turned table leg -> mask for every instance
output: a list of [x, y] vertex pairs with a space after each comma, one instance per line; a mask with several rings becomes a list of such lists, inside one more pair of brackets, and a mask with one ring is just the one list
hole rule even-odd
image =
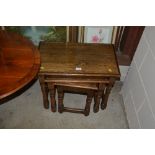
[[90, 91], [90, 93], [88, 93], [86, 101], [86, 107], [85, 105], [84, 115], [87, 116], [88, 116], [90, 112], [90, 108], [93, 96], [93, 91]]
[[93, 109], [94, 113], [97, 113], [99, 111], [100, 101], [102, 97], [102, 94], [105, 88], [105, 84], [99, 84], [99, 87], [97, 92], [95, 92], [94, 102], [95, 100], [94, 108]]
[[64, 109], [63, 101], [64, 95], [64, 93], [62, 89], [60, 88], [58, 88], [58, 109], [59, 113], [62, 113]]
[[54, 83], [48, 83], [48, 87], [50, 92], [51, 104], [51, 110], [52, 112], [56, 112], [56, 104], [55, 95], [56, 91]]
[[107, 103], [108, 101], [109, 95], [114, 84], [115, 79], [112, 78], [111, 77], [110, 82], [106, 89], [105, 94], [103, 93], [102, 97], [101, 108], [103, 110], [107, 107]]
[[41, 89], [43, 96], [43, 104], [45, 109], [48, 109], [49, 107], [48, 94], [48, 90], [47, 85], [44, 81], [44, 76], [39, 76], [39, 80], [41, 88]]

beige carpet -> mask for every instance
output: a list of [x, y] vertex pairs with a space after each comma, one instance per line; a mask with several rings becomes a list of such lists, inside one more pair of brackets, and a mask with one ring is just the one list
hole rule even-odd
[[[93, 113], [92, 107], [94, 103], [92, 103], [90, 115], [86, 117], [81, 114], [67, 113], [59, 114], [58, 112], [54, 113], [51, 112], [50, 109], [47, 110], [43, 108], [42, 101], [42, 96], [40, 88], [38, 81], [37, 81], [27, 90], [19, 96], [1, 105], [0, 106], [0, 128], [48, 128], [55, 129], [53, 128], [60, 129], [74, 129], [72, 128], [81, 129], [87, 129], [118, 128], [128, 128], [128, 123], [127, 123], [123, 105], [122, 98], [119, 93], [121, 87], [121, 83], [119, 82], [116, 83], [109, 98], [108, 105], [106, 110], [101, 110], [97, 113]], [[83, 95], [70, 94], [66, 94], [64, 103], [69, 106], [78, 107], [84, 107], [86, 97]]]

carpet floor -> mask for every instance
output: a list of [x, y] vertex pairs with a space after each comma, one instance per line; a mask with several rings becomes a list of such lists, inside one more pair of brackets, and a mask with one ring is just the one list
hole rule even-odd
[[[20, 95], [10, 100], [5, 103], [0, 105], [0, 128], [7, 129], [45, 129], [102, 129], [123, 129], [128, 128], [128, 124], [125, 113], [122, 98], [119, 92], [121, 88], [122, 84], [121, 82], [116, 82], [109, 97], [108, 104], [106, 110], [101, 110], [97, 113], [93, 113], [93, 106], [94, 102], [92, 102], [90, 115], [86, 117], [81, 114], [67, 113], [65, 112], [61, 114], [57, 113], [59, 112], [54, 113], [49, 109], [44, 109], [43, 107], [41, 89], [37, 80], [32, 86]], [[65, 106], [83, 108], [85, 104], [86, 95], [70, 94], [65, 94], [64, 102]]]

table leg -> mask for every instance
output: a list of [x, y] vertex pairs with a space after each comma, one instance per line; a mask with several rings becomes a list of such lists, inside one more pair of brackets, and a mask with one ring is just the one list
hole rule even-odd
[[43, 100], [44, 108], [47, 109], [49, 108], [48, 93], [48, 90], [47, 85], [44, 81], [44, 76], [39, 76], [39, 80], [41, 88], [41, 89], [43, 96]]
[[95, 98], [94, 96], [95, 102], [93, 110], [95, 114], [96, 113], [99, 111], [100, 102], [102, 95], [103, 92], [105, 88], [105, 84], [101, 84], [103, 83], [99, 84], [99, 87], [97, 92], [95, 92]]
[[48, 83], [48, 87], [50, 92], [51, 104], [51, 110], [52, 112], [56, 112], [56, 104], [55, 95], [56, 91], [54, 83]]
[[107, 103], [108, 101], [109, 95], [113, 86], [115, 80], [112, 78], [111, 77], [110, 82], [106, 89], [105, 94], [103, 93], [102, 97], [101, 108], [103, 110], [107, 107]]
[[62, 89], [60, 88], [58, 88], [58, 109], [59, 113], [62, 113], [64, 109], [63, 101], [64, 95], [64, 93]]
[[85, 110], [84, 111], [84, 115], [87, 116], [88, 116], [90, 112], [90, 108], [93, 96], [93, 91], [90, 91], [87, 96]]

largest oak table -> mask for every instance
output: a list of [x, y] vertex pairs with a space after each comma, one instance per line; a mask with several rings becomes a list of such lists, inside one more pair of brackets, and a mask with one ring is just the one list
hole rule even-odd
[[40, 57], [39, 52], [35, 46], [26, 38], [18, 34], [13, 33], [0, 30], [0, 35], [0, 100], [3, 99], [19, 90], [32, 81], [37, 74], [40, 66]]
[[[55, 103], [53, 98], [54, 94], [54, 83], [69, 83], [71, 82], [76, 84], [81, 83], [85, 83], [90, 84], [94, 83], [98, 85], [98, 91], [100, 97], [102, 94], [102, 101], [101, 108], [104, 109], [106, 107], [109, 94], [114, 83], [114, 82], [120, 78], [120, 73], [115, 53], [113, 45], [99, 44], [65, 43], [40, 42], [40, 47], [39, 47], [41, 55], [41, 68], [39, 74], [39, 78], [43, 95], [44, 107], [49, 108], [48, 93], [50, 90], [51, 98], [51, 108], [54, 113], [56, 110]], [[95, 105], [94, 113], [99, 110], [99, 105]], [[48, 88], [48, 83], [52, 84], [53, 82], [53, 87]]]

